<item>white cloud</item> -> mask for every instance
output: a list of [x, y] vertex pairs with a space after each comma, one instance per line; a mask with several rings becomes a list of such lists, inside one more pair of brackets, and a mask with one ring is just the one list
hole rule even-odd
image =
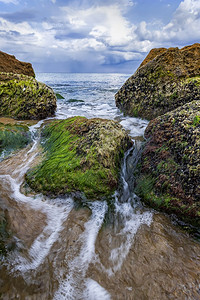
[[199, 41], [200, 39], [200, 1], [198, 0], [185, 0], [181, 2], [179, 6], [175, 12], [173, 17], [171, 21], [165, 26], [160, 30], [155, 31], [154, 34], [153, 38], [156, 38], [154, 39], [160, 41], [179, 42], [183, 41], [186, 43], [190, 41], [191, 40], [195, 40]]
[[[88, 63], [91, 61], [95, 64], [116, 64], [128, 61], [142, 60], [147, 51], [155, 47], [166, 47], [182, 45], [183, 41], [187, 43], [200, 40], [200, 0], [185, 0], [181, 2], [168, 24], [163, 24], [158, 20], [154, 20], [150, 23], [143, 21], [138, 23], [128, 20], [126, 13], [131, 5], [138, 5], [137, 3], [127, 0], [116, 1], [115, 4], [105, 4], [93, 6], [83, 9], [79, 7], [68, 6], [58, 8], [55, 14], [41, 23], [34, 20], [27, 22], [11, 22], [0, 16], [0, 44], [3, 51], [7, 49], [14, 54], [18, 53], [23, 56], [25, 52], [32, 54], [31, 59], [26, 59], [35, 62], [41, 61], [49, 59], [58, 62], [70, 60]], [[16, 0], [0, 0], [0, 2], [9, 3], [16, 3]], [[27, 58], [18, 56], [23, 60]], [[57, 0], [51, 0], [54, 4]]]
[[16, 0], [0, 0], [0, 2], [7, 4], [11, 3], [14, 4], [18, 4], [18, 1]]
[[108, 6], [103, 6], [93, 7], [86, 9], [76, 10], [78, 9], [71, 9], [67, 7], [61, 9], [65, 12], [64, 18], [75, 28], [80, 30], [87, 26], [90, 36], [96, 38], [94, 39], [100, 40], [104, 42], [110, 46], [120, 46], [125, 45], [131, 41], [133, 37], [132, 27], [131, 25], [122, 14], [121, 9], [116, 5], [112, 5]]

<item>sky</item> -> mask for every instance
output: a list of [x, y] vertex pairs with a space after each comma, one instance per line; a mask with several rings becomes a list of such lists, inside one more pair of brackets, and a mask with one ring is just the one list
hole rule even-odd
[[151, 49], [161, 47], [183, 47], [200, 41], [200, 0], [92, 0], [30, 0], [25, 1], [19, 0], [0, 0], [0, 50], [16, 56], [19, 60], [31, 62], [36, 72], [96, 72], [133, 73]]

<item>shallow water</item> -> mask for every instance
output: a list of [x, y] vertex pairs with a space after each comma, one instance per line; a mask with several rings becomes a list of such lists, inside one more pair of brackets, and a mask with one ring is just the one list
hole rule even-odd
[[[10, 227], [14, 235], [16, 248], [2, 264], [0, 268], [0, 294], [2, 299], [96, 299], [200, 299], [200, 245], [177, 227], [173, 225], [168, 217], [144, 207], [131, 189], [132, 184], [130, 175], [135, 163], [140, 142], [135, 142], [135, 149], [127, 152], [122, 168], [120, 189], [113, 196], [115, 205], [111, 211], [106, 202], [95, 201], [86, 208], [77, 208], [72, 198], [66, 197], [51, 199], [42, 195], [34, 195], [26, 194], [26, 189], [23, 185], [23, 180], [26, 170], [42, 159], [40, 153], [38, 129], [42, 125], [42, 121], [30, 127], [33, 139], [33, 144], [0, 163], [0, 203], [7, 211]], [[125, 75], [113, 75], [112, 81], [108, 75], [88, 75], [84, 82], [84, 74], [70, 75], [40, 74], [41, 81], [45, 81], [65, 97], [65, 101], [80, 96], [85, 102], [85, 108], [80, 105], [79, 114], [89, 117], [99, 117], [98, 112], [101, 106], [101, 114], [105, 118], [118, 119], [133, 136], [142, 136], [147, 122], [136, 118], [126, 118], [115, 108], [113, 96], [116, 88], [125, 79]], [[63, 118], [75, 114], [77, 102], [65, 103], [60, 100], [58, 107], [57, 118]], [[74, 94], [69, 92], [68, 88], [74, 89]], [[107, 103], [103, 102], [104, 97], [108, 97]], [[94, 98], [90, 98], [90, 94], [94, 93]], [[93, 104], [96, 109], [92, 110]]]

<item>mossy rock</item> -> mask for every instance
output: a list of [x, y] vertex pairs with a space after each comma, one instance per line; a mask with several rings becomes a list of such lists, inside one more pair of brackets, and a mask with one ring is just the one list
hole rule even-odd
[[22, 125], [16, 125], [6, 124], [0, 123], [0, 156], [2, 156], [2, 152], [4, 153], [3, 157], [5, 157], [11, 153], [12, 152], [22, 148], [26, 146], [31, 140], [31, 139], [28, 126]]
[[145, 137], [148, 139], [144, 147], [140, 164], [137, 179], [136, 193], [147, 203], [154, 207], [163, 209], [165, 211], [177, 214], [182, 219], [200, 226], [200, 136], [200, 101], [193, 101], [175, 110], [157, 118], [150, 122], [145, 132]]
[[22, 120], [27, 119], [42, 119], [53, 116], [55, 112], [56, 108], [56, 97], [52, 89], [44, 84], [39, 82], [32, 77], [24, 75], [9, 73], [0, 73], [0, 116], [11, 117]]
[[118, 186], [119, 175], [121, 163], [124, 153], [132, 144], [130, 139], [120, 124], [114, 121], [101, 119], [87, 119], [83, 117], [75, 117], [60, 121], [55, 121], [47, 125], [42, 132], [42, 145], [46, 153], [46, 157], [41, 164], [26, 173], [26, 180], [30, 187], [37, 192], [41, 192], [48, 195], [58, 195], [76, 192], [82, 192], [89, 200], [97, 199], [101, 199], [111, 195]]
[[8, 248], [8, 242], [10, 235], [8, 228], [8, 225], [6, 215], [4, 211], [0, 207], [0, 261], [1, 259], [1, 258], [7, 255], [9, 249]]
[[117, 106], [126, 114], [131, 116], [140, 117], [151, 120], [156, 117], [166, 113], [194, 100], [200, 100], [200, 44], [197, 43], [191, 46], [187, 46], [181, 49], [175, 48], [164, 49], [164, 48], [152, 50], [133, 76], [131, 76], [121, 88], [115, 96]]

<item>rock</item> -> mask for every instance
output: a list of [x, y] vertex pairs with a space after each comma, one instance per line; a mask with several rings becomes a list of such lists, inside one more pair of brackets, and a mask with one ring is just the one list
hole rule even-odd
[[157, 56], [161, 54], [166, 51], [167, 51], [167, 48], [153, 48], [155, 49], [151, 49], [151, 50], [144, 60], [140, 65], [139, 68], [146, 64], [150, 61], [152, 60]]
[[83, 117], [75, 117], [64, 120], [52, 122], [45, 127], [42, 133], [42, 145], [46, 153], [46, 157], [41, 164], [26, 173], [26, 180], [30, 187], [37, 192], [41, 192], [44, 194], [58, 195], [75, 192], [82, 192], [87, 198], [91, 200], [109, 196], [114, 192], [118, 185], [121, 160], [124, 156], [124, 152], [129, 148], [132, 143], [131, 140], [120, 124], [114, 121], [102, 119], [87, 119]]
[[56, 97], [52, 89], [44, 84], [39, 82], [32, 77], [20, 74], [6, 73], [2, 72], [0, 75], [0, 116], [12, 117], [16, 119], [42, 119], [53, 116], [55, 112], [56, 108]]
[[0, 123], [0, 161], [2, 157], [3, 158], [4, 158], [12, 152], [22, 148], [26, 146], [30, 141], [31, 140], [28, 126], [22, 125], [16, 125], [6, 124]]
[[9, 73], [22, 74], [30, 76], [35, 77], [35, 74], [31, 64], [30, 63], [22, 62], [16, 59], [15, 56], [11, 55], [8, 54], [1, 51], [0, 52], [0, 72], [5, 72]]
[[56, 94], [57, 99], [65, 99], [61, 94], [57, 93]]
[[192, 101], [200, 99], [200, 44], [197, 43], [191, 46], [187, 46], [181, 49], [175, 48], [163, 49], [165, 48], [155, 49], [152, 50], [133, 76], [130, 77], [115, 96], [117, 108], [119, 108], [125, 113], [129, 115], [148, 119], [152, 119], [167, 112], [171, 111], [184, 104]]
[[2, 257], [7, 255], [8, 249], [8, 240], [10, 236], [9, 231], [8, 233], [8, 228], [6, 215], [4, 210], [0, 207], [0, 262], [2, 258]]
[[136, 193], [147, 203], [154, 207], [159, 208], [171, 213], [175, 213], [185, 221], [189, 221], [200, 226], [200, 101], [193, 101], [180, 107], [175, 110], [157, 118], [150, 122], [145, 132], [145, 137], [148, 139], [145, 145], [142, 155], [139, 175], [137, 179]]

